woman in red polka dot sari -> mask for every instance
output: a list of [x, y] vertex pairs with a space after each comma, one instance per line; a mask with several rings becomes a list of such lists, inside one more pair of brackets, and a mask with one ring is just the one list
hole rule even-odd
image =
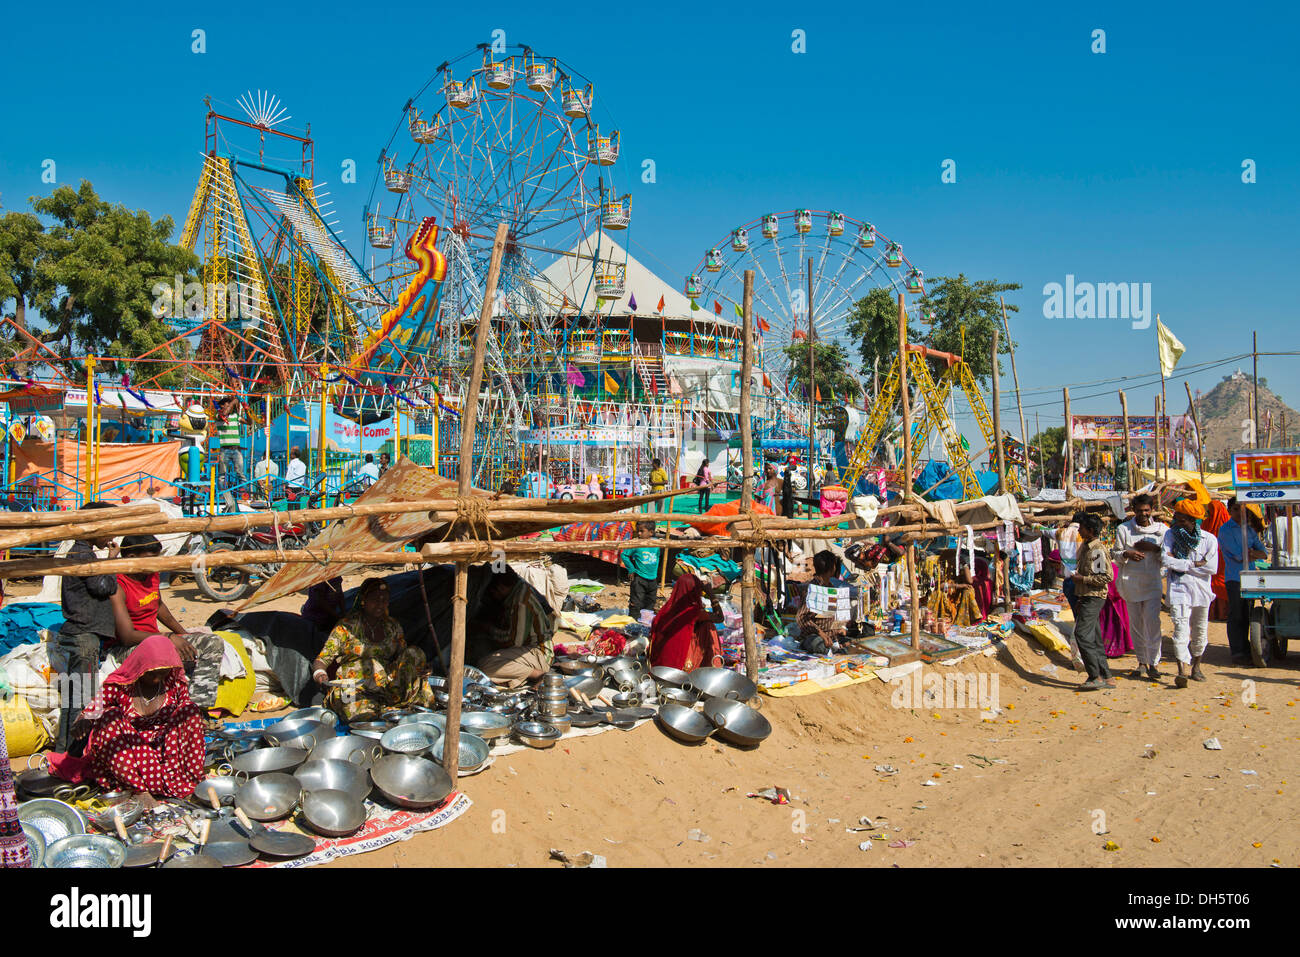
[[183, 664], [173, 642], [165, 636], [157, 635], [145, 639], [134, 649], [123, 664], [106, 679], [101, 693], [84, 712], [81, 720], [93, 723], [83, 759], [53, 756], [49, 765], [56, 774], [74, 780], [91, 780], [105, 789], [147, 791], [160, 797], [188, 797], [203, 775], [204, 738], [201, 712], [190, 700]]

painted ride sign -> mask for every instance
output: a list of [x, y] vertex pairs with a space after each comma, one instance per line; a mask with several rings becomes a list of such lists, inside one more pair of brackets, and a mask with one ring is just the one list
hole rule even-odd
[[1233, 487], [1239, 490], [1271, 486], [1300, 486], [1300, 450], [1252, 450], [1233, 452]]

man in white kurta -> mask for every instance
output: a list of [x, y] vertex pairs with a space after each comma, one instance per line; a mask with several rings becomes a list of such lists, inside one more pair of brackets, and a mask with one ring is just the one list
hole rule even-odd
[[1117, 592], [1127, 605], [1130, 632], [1138, 665], [1133, 677], [1158, 681], [1161, 650], [1160, 616], [1163, 580], [1161, 550], [1168, 526], [1153, 518], [1155, 499], [1144, 493], [1134, 496], [1132, 503], [1134, 516], [1118, 527], [1112, 557], [1118, 564]]
[[1190, 664], [1190, 679], [1200, 681], [1207, 680], [1200, 668], [1200, 661], [1206, 647], [1208, 611], [1214, 599], [1211, 582], [1218, 566], [1218, 542], [1216, 537], [1198, 530], [1198, 520], [1204, 516], [1204, 507], [1186, 498], [1174, 505], [1174, 527], [1166, 533], [1162, 550], [1162, 562], [1168, 577], [1168, 597], [1174, 629], [1173, 645], [1178, 664], [1178, 674], [1175, 680], [1176, 687], [1186, 688], [1189, 677], [1186, 669]]

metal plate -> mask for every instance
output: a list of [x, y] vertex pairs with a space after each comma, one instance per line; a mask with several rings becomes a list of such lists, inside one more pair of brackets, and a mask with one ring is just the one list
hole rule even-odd
[[594, 713], [571, 713], [570, 716], [572, 727], [579, 728], [587, 728], [594, 727], [602, 723], [604, 719], [602, 714]]
[[224, 865], [214, 856], [199, 854], [190, 854], [183, 856], [175, 856], [162, 866], [168, 868], [190, 869], [195, 868], [219, 868]]
[[612, 720], [626, 720], [639, 721], [651, 718], [656, 714], [656, 709], [648, 707], [630, 707], [632, 708], [616, 709], [611, 717]]
[[234, 840], [232, 841], [210, 842], [202, 847], [199, 855], [215, 860], [223, 867], [234, 867], [246, 865], [257, 859], [257, 851], [250, 846], [250, 842], [245, 840]]
[[306, 835], [289, 832], [268, 830], [264, 829], [253, 836], [249, 842], [252, 849], [262, 854], [279, 858], [290, 858], [306, 856], [315, 850], [316, 844], [314, 839]]
[[[159, 863], [159, 855], [164, 845], [161, 841], [129, 846], [127, 849], [126, 858], [123, 866], [127, 868], [146, 867]], [[168, 847], [167, 858], [163, 860], [164, 864], [174, 856], [175, 847]]]

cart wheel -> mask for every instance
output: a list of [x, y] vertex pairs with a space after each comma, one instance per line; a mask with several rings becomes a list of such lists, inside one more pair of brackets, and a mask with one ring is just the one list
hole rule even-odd
[[1257, 607], [1252, 611], [1248, 635], [1248, 640], [1252, 661], [1258, 667], [1265, 667], [1267, 663], [1265, 656], [1265, 649], [1267, 645], [1267, 610], [1261, 607]]

